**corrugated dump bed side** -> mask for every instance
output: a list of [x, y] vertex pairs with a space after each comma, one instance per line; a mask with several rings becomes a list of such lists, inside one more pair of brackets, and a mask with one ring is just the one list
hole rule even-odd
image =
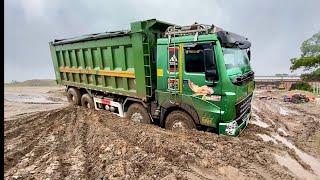
[[[156, 32], [162, 32], [169, 24], [164, 23], [153, 20], [135, 22], [131, 24], [131, 31], [120, 31], [105, 33], [93, 34], [75, 38], [59, 40], [50, 43], [50, 48], [57, 81], [59, 84], [84, 88], [133, 97], [140, 98], [144, 100], [152, 96], [152, 89], [155, 88], [152, 76], [154, 70], [152, 68], [152, 49], [155, 45], [157, 36]], [[152, 30], [153, 26], [157, 30]]]

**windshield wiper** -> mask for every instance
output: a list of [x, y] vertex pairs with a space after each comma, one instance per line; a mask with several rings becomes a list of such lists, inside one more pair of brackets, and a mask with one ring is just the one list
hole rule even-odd
[[254, 79], [254, 72], [252, 71], [250, 71], [242, 75], [240, 75], [232, 79], [232, 83], [236, 85], [241, 85], [245, 83]]

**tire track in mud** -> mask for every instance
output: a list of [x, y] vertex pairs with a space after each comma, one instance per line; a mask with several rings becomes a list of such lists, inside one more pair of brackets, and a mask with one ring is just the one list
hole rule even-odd
[[88, 179], [87, 175], [89, 171], [90, 163], [88, 162], [91, 158], [90, 159], [88, 149], [87, 142], [89, 139], [88, 140], [87, 136], [89, 129], [88, 124], [86, 123], [91, 123], [82, 118], [86, 116], [78, 109], [76, 109], [76, 113], [73, 113], [74, 117], [72, 123], [70, 127], [70, 132], [74, 126], [76, 128], [75, 135], [72, 136], [70, 141], [73, 142], [74, 140], [74, 136], [76, 137], [75, 141], [80, 143], [79, 144], [75, 143], [74, 148], [78, 149], [78, 151], [77, 152], [73, 154], [72, 165], [77, 167], [79, 162], [81, 162], [80, 164], [80, 168], [75, 168], [75, 172], [74, 172], [70, 174], [75, 174], [80, 176], [78, 177], [73, 177], [76, 178], [83, 178]]
[[67, 124], [62, 124], [63, 119], [64, 120], [68, 121], [65, 115], [57, 125], [56, 123], [57, 128], [58, 129], [54, 130], [54, 135], [56, 140], [54, 144], [54, 152], [53, 152], [55, 159], [54, 163], [58, 163], [57, 164], [52, 170], [53, 170], [52, 174], [58, 178], [66, 178], [69, 168], [70, 165], [65, 162], [65, 156], [68, 151], [70, 148], [69, 144], [66, 141], [66, 133], [65, 131]]
[[[24, 148], [28, 147], [28, 151], [22, 151], [24, 152], [17, 151], [20, 153], [18, 157], [14, 154], [17, 152], [15, 152], [10, 156], [10, 154], [6, 154], [5, 156], [11, 158], [17, 162], [19, 163], [14, 166], [20, 167], [27, 166], [32, 166], [33, 163], [40, 157], [45, 153], [47, 143], [43, 143], [43, 139], [46, 139], [52, 128], [55, 121], [55, 119], [49, 118], [48, 117], [52, 117], [50, 111], [48, 114], [44, 113], [44, 117], [48, 118], [47, 123], [48, 124], [44, 124], [44, 127], [38, 127], [40, 128], [35, 127], [31, 128], [27, 127], [28, 126], [24, 127], [27, 131], [25, 133], [17, 132], [20, 134], [17, 139], [21, 139], [19, 137], [28, 135], [26, 136], [30, 137], [27, 139], [21, 138], [22, 141], [21, 141], [20, 145]], [[30, 167], [28, 170], [33, 171], [33, 168]], [[62, 117], [64, 113], [62, 113], [60, 117]], [[36, 121], [32, 123], [36, 123], [38, 121], [34, 120]], [[47, 119], [45, 118], [41, 117], [43, 118], [41, 119]], [[32, 143], [28, 142], [31, 141]], [[16, 148], [13, 149], [16, 150]]]
[[[72, 107], [66, 111], [60, 110], [53, 113], [43, 113], [37, 117], [25, 124], [24, 127], [29, 130], [31, 134], [34, 133], [36, 139], [42, 139], [39, 146], [35, 145], [32, 152], [47, 148], [48, 153], [44, 154], [36, 154], [37, 161], [32, 161], [28, 159], [30, 152], [24, 152], [21, 156], [16, 158], [13, 170], [6, 168], [6, 177], [18, 176], [23, 178], [32, 177], [46, 177], [59, 179], [64, 178], [87, 178], [110, 177], [108, 175], [116, 177], [128, 176], [137, 178], [145, 173], [148, 169], [142, 170], [143, 165], [147, 165], [151, 159], [155, 167], [160, 164], [158, 161], [158, 157], [154, 156], [150, 159], [148, 154], [141, 150], [127, 144], [125, 140], [118, 137], [117, 134], [101, 125], [97, 118], [93, 118], [87, 110], [76, 107]], [[107, 160], [103, 163], [99, 162], [104, 154], [99, 152], [107, 141], [111, 144], [114, 144], [113, 153], [108, 150]], [[52, 127], [47, 129], [46, 138], [39, 135], [37, 132], [43, 129], [42, 125]], [[49, 124], [48, 114], [51, 114], [57, 118], [53, 120], [54, 124]], [[42, 127], [35, 128], [32, 126], [37, 123]], [[128, 157], [123, 157], [127, 151], [130, 152]], [[174, 168], [170, 169], [163, 165], [164, 169], [168, 169], [172, 172]], [[30, 163], [35, 164], [32, 168], [28, 167]], [[164, 161], [163, 164], [167, 164], [169, 167], [173, 166]], [[27, 143], [31, 139], [22, 139]], [[26, 171], [32, 170], [32, 175]], [[127, 147], [127, 150], [123, 149], [123, 145]], [[95, 165], [101, 163], [101, 167]], [[158, 172], [161, 175], [166, 173]], [[12, 130], [9, 127], [8, 131]], [[44, 121], [48, 123], [42, 123]]]
[[[130, 146], [140, 150], [144, 155], [140, 159], [138, 164], [144, 164], [142, 165], [138, 165], [140, 172], [147, 171], [148, 173], [148, 167], [144, 167], [151, 161], [157, 161], [157, 159], [160, 159], [166, 164], [173, 167], [171, 173], [167, 174], [169, 176], [179, 177], [179, 173], [188, 171], [188, 163], [177, 163], [172, 159], [166, 155], [163, 150], [161, 154], [154, 149], [158, 148], [161, 142], [157, 141], [150, 146], [153, 149], [145, 148], [150, 144], [150, 140], [152, 140], [152, 137], [150, 137], [146, 134], [144, 134], [144, 130], [138, 132], [138, 133], [142, 132], [142, 134], [132, 134], [130, 133], [132, 129], [140, 129], [137, 127], [131, 127], [131, 125], [138, 125], [136, 124], [132, 124], [128, 121], [124, 119], [119, 120], [113, 120], [113, 119], [106, 121], [100, 118], [102, 116], [98, 116], [99, 121], [107, 128], [114, 132], [115, 132], [116, 136]], [[198, 177], [204, 177], [200, 174], [194, 173], [193, 176]], [[110, 116], [110, 114], [103, 113], [102, 117], [103, 116]], [[156, 177], [160, 177], [164, 175], [158, 173]], [[157, 132], [166, 133], [161, 130]], [[139, 137], [136, 139], [131, 139], [137, 136]], [[140, 139], [140, 135], [145, 136], [145, 138], [141, 137]], [[151, 159], [146, 156], [152, 156]], [[175, 152], [170, 150], [169, 153]], [[174, 133], [169, 132], [170, 135]], [[120, 125], [117, 124], [120, 123]], [[148, 159], [148, 161], [145, 160]], [[145, 125], [140, 125], [143, 126]], [[164, 167], [159, 167], [162, 168]], [[162, 172], [164, 171], [159, 171]]]
[[[92, 120], [99, 124], [104, 129], [110, 133], [108, 137], [110, 144], [106, 149], [110, 154], [110, 150], [113, 150], [112, 156], [117, 158], [112, 158], [108, 161], [104, 161], [103, 164], [111, 164], [110, 169], [116, 169], [117, 172], [121, 168], [116, 166], [120, 165], [116, 162], [120, 160], [123, 161], [126, 166], [125, 172], [114, 173], [112, 172], [110, 177], [116, 177], [120, 176], [124, 173], [128, 173], [123, 177], [127, 177], [129, 175], [130, 178], [144, 178], [149, 177], [158, 178], [168, 176], [179, 177], [183, 177], [184, 168], [177, 167], [165, 159], [165, 157], [152, 153], [146, 151], [135, 144], [130, 142], [125, 138], [119, 135], [119, 130], [113, 128], [121, 128], [116, 125], [113, 127], [111, 126], [115, 125], [110, 122], [121, 123], [127, 120], [120, 119], [109, 113], [105, 114], [96, 114], [96, 112], [92, 112], [93, 116], [91, 116]], [[100, 117], [112, 117], [107, 120]], [[106, 170], [107, 166], [103, 165], [103, 169]], [[118, 119], [113, 122], [113, 118]]]
[[[37, 113], [30, 116], [19, 117], [15, 120], [5, 121], [5, 132], [8, 136], [5, 141], [7, 147], [6, 161], [12, 157], [11, 164], [5, 164], [5, 177], [10, 179], [14, 176], [25, 178], [86, 179], [108, 179], [112, 178], [135, 179], [139, 178], [143, 179], [176, 178], [184, 179], [188, 176], [201, 179], [209, 179], [213, 177], [217, 179], [228, 179], [234, 170], [240, 176], [261, 179], [295, 179], [294, 175], [276, 162], [271, 154], [289, 150], [285, 147], [261, 140], [256, 134], [263, 133], [270, 134], [274, 129], [264, 128], [251, 124], [238, 138], [224, 137], [211, 133], [192, 130], [180, 133], [176, 133], [151, 125], [136, 124], [125, 119], [121, 119], [112, 114], [105, 111], [88, 110], [81, 107], [67, 107], [67, 108]], [[21, 139], [20, 148], [24, 148], [31, 142], [35, 145], [26, 151], [21, 151], [19, 156], [13, 156], [17, 148], [7, 148], [11, 146], [16, 147], [16, 139]], [[229, 166], [233, 171], [221, 169]], [[281, 118], [276, 115], [271, 115], [271, 118]], [[256, 112], [260, 117], [264, 112]], [[30, 138], [21, 138], [26, 135]]]
[[[5, 169], [11, 169], [12, 165], [17, 163], [17, 160], [21, 159], [24, 155], [29, 153], [36, 148], [42, 138], [44, 138], [49, 133], [51, 128], [54, 123], [51, 116], [51, 112], [44, 112], [34, 118], [28, 117], [26, 122], [32, 123], [31, 128], [26, 126], [29, 123], [23, 124], [19, 124], [19, 127], [12, 130], [6, 126], [5, 136], [5, 156], [7, 164], [5, 162]], [[8, 141], [14, 141], [10, 145], [8, 149]], [[37, 119], [42, 116], [42, 120], [38, 123]], [[46, 120], [47, 124], [42, 121], [45, 119], [47, 118], [50, 120]], [[44, 126], [35, 126], [38, 124]], [[13, 139], [14, 134], [17, 136]], [[9, 133], [6, 132], [8, 128]], [[63, 113], [59, 116], [62, 117]], [[6, 125], [6, 120], [4, 124]]]
[[[296, 146], [304, 151], [309, 153], [314, 156], [320, 158], [320, 151], [315, 148], [311, 143], [314, 142], [314, 137], [320, 130], [320, 118], [311, 113], [307, 112], [301, 108], [297, 108], [295, 104], [292, 105], [281, 102], [277, 100], [269, 101], [265, 101], [257, 100], [253, 103], [258, 103], [254, 106], [270, 106], [275, 109], [267, 109], [260, 113], [259, 112], [259, 116], [264, 116], [268, 115], [269, 119], [271, 117], [276, 120], [274, 125], [269, 128], [269, 134], [274, 133], [278, 133], [294, 143]], [[275, 110], [280, 107], [284, 107], [288, 110], [288, 114], [282, 115]], [[278, 131], [279, 127], [283, 129], [288, 133], [288, 136]]]
[[[266, 108], [263, 111], [258, 113], [262, 117], [266, 115], [274, 119], [274, 124], [268, 128], [269, 132], [265, 133], [275, 140], [279, 144], [279, 148], [284, 148], [283, 152], [286, 152], [290, 155], [289, 158], [293, 158], [296, 162], [298, 164], [301, 166], [301, 170], [296, 169], [295, 173], [302, 173], [306, 170], [314, 174], [318, 174], [314, 169], [320, 166], [319, 161], [319, 150], [317, 153], [317, 148], [313, 144], [313, 138], [320, 129], [320, 120], [313, 114], [301, 109], [296, 109], [294, 104], [284, 103], [276, 99], [277, 100], [255, 100], [253, 104], [256, 108], [258, 106]], [[274, 138], [278, 136], [285, 140], [285, 142], [276, 138]], [[308, 177], [314, 175], [305, 175], [305, 178], [313, 178], [315, 177]], [[285, 166], [291, 166], [289, 163]], [[312, 158], [318, 158], [317, 160]], [[278, 153], [281, 155], [282, 153]]]
[[[117, 132], [118, 135], [133, 145], [138, 146], [149, 153], [155, 153], [159, 156], [163, 156], [177, 166], [181, 166], [188, 169], [188, 164], [195, 164], [201, 168], [210, 169], [225, 165], [226, 166], [231, 165], [236, 168], [243, 169], [243, 173], [246, 173], [246, 169], [250, 167], [246, 164], [261, 164], [262, 169], [269, 171], [271, 171], [281, 177], [292, 177], [292, 175], [277, 169], [281, 169], [281, 167], [270, 169], [266, 169], [267, 162], [271, 164], [275, 163], [272, 157], [268, 156], [271, 153], [264, 149], [269, 149], [262, 143], [260, 144], [248, 139], [243, 139], [240, 141], [234, 138], [228, 137], [219, 137], [215, 134], [196, 131], [193, 131], [180, 134], [169, 132], [164, 132], [159, 136], [154, 136], [152, 131], [141, 132], [141, 134], [129, 130], [132, 129], [141, 129], [139, 124], [132, 124], [137, 127], [129, 127], [133, 125], [129, 122], [124, 125], [119, 125], [121, 128], [117, 126], [118, 122], [111, 122], [106, 124], [110, 128]], [[263, 156], [265, 162], [261, 161], [256, 162], [246, 159], [257, 154], [258, 154]], [[251, 149], [251, 151], [242, 153], [241, 152], [246, 149]], [[223, 147], [216, 152], [219, 146]], [[171, 142], [166, 144], [167, 139]], [[226, 152], [224, 148], [229, 148]], [[220, 156], [216, 156], [220, 151]], [[147, 139], [140, 136], [148, 137]], [[256, 156], [258, 160], [260, 156]], [[217, 159], [212, 159], [213, 156]]]

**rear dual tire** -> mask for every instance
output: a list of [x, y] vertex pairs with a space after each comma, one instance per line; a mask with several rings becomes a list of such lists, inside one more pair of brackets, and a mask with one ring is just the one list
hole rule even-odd
[[[193, 118], [187, 113], [181, 110], [175, 110], [170, 113], [166, 118], [165, 123], [165, 128], [169, 130], [176, 131], [182, 131], [188, 129], [194, 129], [196, 128], [196, 124], [194, 122]], [[151, 123], [151, 119], [147, 110], [145, 107], [138, 103], [135, 103], [130, 105], [126, 114], [126, 118], [127, 118], [132, 121], [146, 124], [150, 124]]]
[[151, 119], [147, 110], [144, 106], [138, 103], [134, 103], [129, 106], [127, 111], [126, 114], [126, 118], [127, 118], [132, 121], [146, 124], [150, 124], [151, 123]]
[[83, 96], [82, 94], [81, 101], [81, 105], [86, 108], [90, 109], [94, 109], [95, 108], [93, 98], [88, 94], [84, 94]]
[[[170, 113], [166, 118], [165, 123], [165, 128], [170, 130], [177, 131], [187, 129], [193, 129], [197, 128], [191, 116], [185, 112], [180, 110], [175, 110]], [[129, 107], [125, 116], [129, 119], [135, 122], [146, 123], [144, 124], [149, 124], [151, 123], [151, 119], [147, 110], [145, 107], [138, 103], [134, 103], [129, 106]], [[67, 92], [67, 97], [69, 102], [74, 105], [81, 105], [87, 108], [93, 109], [95, 108], [93, 99], [89, 94], [85, 94], [81, 96], [81, 94], [79, 90], [75, 88], [69, 88]]]
[[75, 88], [71, 87], [73, 88], [69, 88], [67, 92], [67, 98], [69, 103], [75, 105], [81, 105], [87, 108], [93, 109], [95, 107], [93, 99], [88, 93], [84, 94], [81, 96], [80, 90]]
[[81, 103], [81, 94], [79, 90], [75, 88], [69, 88], [67, 92], [67, 96], [68, 102], [74, 105], [80, 105]]

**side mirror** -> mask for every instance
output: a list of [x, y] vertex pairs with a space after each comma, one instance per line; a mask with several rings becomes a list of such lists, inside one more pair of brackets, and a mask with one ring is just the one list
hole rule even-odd
[[205, 74], [206, 80], [214, 82], [214, 81], [218, 79], [217, 73], [216, 69], [206, 69]]
[[215, 58], [213, 53], [213, 49], [209, 48], [211, 49], [204, 49], [205, 67], [205, 76], [206, 80], [214, 82], [214, 81], [218, 80], [218, 76], [216, 68]]

